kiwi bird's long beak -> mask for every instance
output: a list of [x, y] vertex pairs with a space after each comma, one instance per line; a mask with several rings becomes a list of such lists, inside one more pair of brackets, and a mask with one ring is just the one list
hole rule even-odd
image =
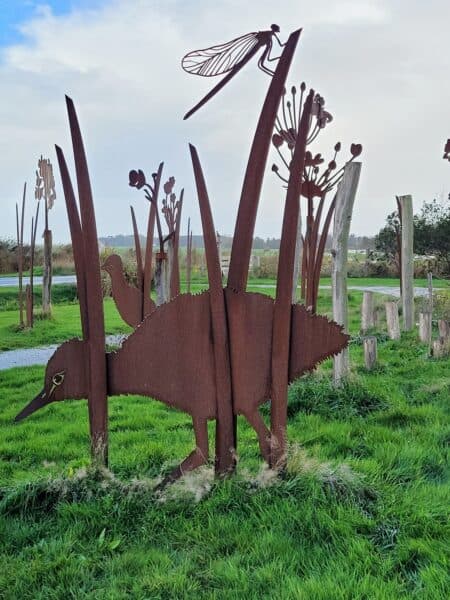
[[41, 408], [52, 402], [51, 397], [47, 396], [44, 388], [29, 404], [28, 403], [25, 407], [15, 418], [15, 422], [21, 421], [25, 418]]

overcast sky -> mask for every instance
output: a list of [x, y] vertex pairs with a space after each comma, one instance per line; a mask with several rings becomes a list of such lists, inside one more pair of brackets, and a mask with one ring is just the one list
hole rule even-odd
[[[416, 211], [424, 200], [447, 196], [450, 189], [450, 164], [442, 160], [444, 142], [450, 135], [450, 68], [449, 47], [450, 3], [446, 0], [357, 0], [306, 2], [299, 0], [257, 0], [244, 2], [236, 0], [54, 0], [44, 3], [28, 0], [0, 0], [0, 155], [1, 201], [0, 238], [15, 235], [15, 201], [20, 198], [24, 180], [29, 183], [28, 220], [34, 207], [34, 173], [40, 153], [54, 162], [58, 196], [49, 220], [57, 243], [70, 239], [53, 144], [61, 144], [71, 164], [72, 158], [64, 100], [66, 92], [75, 100], [87, 150], [100, 236], [131, 232], [129, 204], [134, 204], [144, 233], [147, 205], [140, 193], [128, 186], [128, 170], [141, 167], [149, 176], [161, 160], [165, 162], [164, 176], [175, 175], [178, 187], [185, 186], [184, 222], [191, 215], [195, 234], [201, 231], [187, 143], [196, 144], [205, 171], [217, 229], [223, 233], [233, 233], [240, 188], [254, 130], [269, 81], [253, 61], [217, 96], [186, 123], [181, 118], [217, 81], [188, 75], [180, 67], [180, 59], [187, 51], [220, 43], [246, 33], [269, 28], [271, 23], [279, 23], [283, 40], [293, 29], [304, 28], [288, 81], [289, 85], [303, 81], [322, 94], [334, 119], [311, 149], [329, 156], [336, 140], [343, 142], [342, 158], [352, 142], [363, 143], [362, 172], [351, 230], [356, 234], [375, 234], [383, 224], [387, 213], [395, 209], [395, 194], [412, 194]], [[270, 156], [255, 233], [263, 237], [280, 235], [283, 193], [270, 167], [276, 155]]]

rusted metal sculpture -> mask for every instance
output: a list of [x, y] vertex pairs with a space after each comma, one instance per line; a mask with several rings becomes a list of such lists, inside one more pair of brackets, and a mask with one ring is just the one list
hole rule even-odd
[[[170, 298], [179, 294], [180, 287], [178, 254], [182, 204], [185, 190], [181, 190], [179, 201], [173, 191], [176, 178], [170, 177], [163, 186], [165, 197], [162, 203], [162, 212], [164, 216], [169, 230], [167, 235], [163, 234], [158, 207], [158, 199], [163, 163], [161, 163], [157, 173], [152, 173], [153, 185], [148, 183], [142, 170], [132, 170], [129, 174], [129, 185], [138, 189], [144, 189], [145, 197], [151, 204], [150, 214], [154, 228], [155, 216], [159, 243], [159, 251], [156, 255], [155, 284], [157, 295], [157, 304], [159, 305], [165, 302]], [[150, 291], [150, 282], [148, 288]]]
[[[322, 173], [320, 165], [324, 164], [324, 159], [320, 153], [313, 156], [310, 150], [306, 151], [303, 168], [295, 174], [302, 180], [301, 196], [307, 199], [306, 231], [302, 241], [301, 297], [305, 302], [307, 307], [315, 313], [317, 308], [319, 282], [324, 253], [335, 205], [335, 197], [330, 203], [320, 232], [321, 221], [325, 206], [327, 194], [336, 187], [343, 175], [345, 166], [362, 153], [362, 145], [353, 143], [350, 148], [351, 158], [338, 170], [336, 161], [337, 155], [341, 148], [339, 141], [334, 148], [334, 155]], [[291, 172], [293, 168], [293, 158], [300, 136], [299, 126], [304, 109], [306, 84], [302, 82], [299, 95], [295, 86], [291, 87], [291, 99], [286, 101], [284, 94], [282, 100], [280, 114], [277, 121], [272, 141], [286, 169]], [[309, 127], [307, 132], [306, 145], [310, 145], [332, 119], [332, 115], [324, 109], [325, 102], [323, 97], [316, 93], [313, 99]], [[289, 181], [286, 176], [282, 175], [278, 166], [274, 164], [271, 168], [288, 187]], [[288, 155], [282, 153], [284, 149]]]
[[189, 294], [191, 290], [191, 284], [192, 262], [192, 231], [190, 228], [190, 217], [188, 220], [187, 232], [186, 259], [186, 290]]
[[180, 294], [179, 250], [179, 242], [181, 226], [181, 217], [184, 194], [184, 189], [181, 190], [179, 200], [173, 190], [175, 183], [175, 177], [170, 177], [163, 187], [165, 196], [162, 201], [162, 212], [165, 218], [168, 230], [168, 263], [170, 299]]
[[[99, 268], [87, 250], [95, 233], [95, 220], [86, 162], [77, 120], [72, 102], [68, 99], [68, 106], [79, 189], [81, 223], [62, 151], [57, 148], [69, 216], [80, 295], [80, 305], [83, 327], [83, 340], [70, 340], [57, 350], [47, 365], [44, 390], [15, 417], [18, 421], [51, 402], [71, 398], [89, 398], [92, 439], [102, 441], [105, 456], [106, 428], [106, 394], [139, 394], [156, 399], [192, 415], [196, 447], [165, 481], [173, 480], [185, 472], [205, 463], [208, 457], [207, 420], [216, 419], [215, 473], [224, 474], [234, 470], [237, 443], [236, 434], [236, 415], [242, 414], [256, 431], [262, 456], [275, 468], [284, 467], [286, 451], [287, 384], [346, 346], [348, 339], [341, 326], [291, 303], [296, 230], [303, 171], [310, 120], [314, 105], [314, 91], [308, 94], [302, 115], [288, 183], [284, 213], [276, 296], [275, 301], [268, 296], [246, 291], [252, 239], [264, 172], [278, 109], [289, 68], [300, 34], [298, 30], [289, 37], [270, 83], [252, 145], [242, 189], [234, 236], [227, 287], [223, 288], [215, 231], [206, 184], [196, 149], [191, 145], [190, 150], [201, 216], [210, 289], [198, 295], [181, 294], [149, 314], [116, 352], [105, 354]], [[259, 412], [259, 405], [272, 400], [271, 429], [267, 428]], [[91, 327], [100, 318], [101, 326], [95, 332]], [[169, 364], [177, 364], [177, 369], [167, 373]], [[141, 178], [142, 188], [146, 177]]]
[[26, 183], [25, 181], [23, 191], [21, 209], [21, 215], [19, 220], [19, 207], [16, 201], [16, 225], [17, 247], [18, 278], [19, 280], [19, 291], [18, 295], [19, 303], [19, 325], [22, 329], [24, 326], [24, 312], [23, 289], [23, 270], [24, 254], [23, 243], [24, 221], [25, 210], [26, 188]]
[[[150, 203], [147, 228], [147, 237], [145, 255], [143, 260], [138, 228], [133, 207], [130, 207], [132, 220], [137, 266], [137, 280], [135, 286], [126, 281], [121, 256], [114, 254], [109, 256], [103, 264], [103, 269], [110, 274], [112, 285], [112, 295], [120, 315], [125, 322], [134, 328], [151, 312], [155, 309], [155, 304], [150, 295], [151, 291], [153, 239], [155, 222], [155, 217], [157, 213], [157, 204], [151, 200], [155, 192], [157, 197], [164, 163], [161, 163], [153, 178], [153, 187], [149, 186], [150, 190], [149, 197]], [[141, 188], [146, 185], [144, 172], [140, 171], [130, 171], [130, 186]]]
[[49, 159], [44, 159], [42, 155], [38, 161], [38, 169], [36, 172], [37, 179], [36, 183], [35, 196], [38, 200], [44, 199], [44, 206], [45, 226], [43, 234], [44, 241], [43, 258], [42, 301], [42, 310], [44, 315], [51, 315], [51, 295], [52, 273], [52, 233], [49, 228], [48, 217], [48, 213], [52, 208], [56, 199], [55, 184], [52, 165]]
[[270, 58], [274, 36], [281, 48], [283, 45], [277, 35], [280, 30], [278, 25], [272, 24], [270, 30], [249, 33], [222, 44], [199, 50], [193, 51], [184, 56], [182, 60], [182, 67], [187, 73], [208, 77], [220, 75], [228, 73], [210, 92], [185, 115], [183, 119], [187, 119], [222, 89], [253, 57], [260, 49], [265, 48], [258, 61], [258, 67], [264, 72], [272, 76], [275, 72], [267, 66], [266, 61], [275, 61], [279, 58]]
[[27, 326], [32, 328], [34, 324], [34, 271], [35, 253], [37, 229], [40, 205], [41, 195], [39, 191], [40, 187], [40, 177], [38, 171], [36, 171], [35, 199], [37, 200], [35, 214], [32, 218], [31, 224], [30, 247], [30, 282], [28, 287], [27, 285]]
[[450, 163], [450, 138], [449, 138], [446, 143], [444, 147], [444, 153], [443, 158], [444, 160], [448, 160]]

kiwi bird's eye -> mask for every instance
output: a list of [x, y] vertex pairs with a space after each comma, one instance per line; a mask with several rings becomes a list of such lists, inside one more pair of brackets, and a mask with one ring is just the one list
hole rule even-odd
[[63, 371], [58, 373], [57, 373], [53, 376], [52, 381], [53, 384], [57, 386], [61, 385], [63, 383], [65, 375], [65, 372]]

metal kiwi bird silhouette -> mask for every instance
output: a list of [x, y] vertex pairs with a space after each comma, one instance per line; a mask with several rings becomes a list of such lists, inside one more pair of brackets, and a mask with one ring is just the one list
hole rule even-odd
[[188, 73], [205, 77], [211, 77], [228, 73], [211, 91], [184, 116], [185, 121], [222, 89], [253, 57], [260, 49], [264, 49], [258, 61], [258, 67], [267, 74], [273, 75], [274, 71], [266, 65], [266, 61], [275, 61], [279, 59], [270, 57], [274, 36], [281, 47], [285, 46], [276, 35], [280, 30], [278, 25], [272, 24], [270, 30], [249, 33], [222, 44], [190, 52], [182, 58], [182, 68]]
[[[182, 294], [148, 314], [116, 352], [105, 353], [105, 349], [99, 260], [91, 261], [91, 251], [97, 247], [95, 216], [83, 143], [73, 103], [67, 99], [79, 194], [80, 214], [78, 209], [64, 156], [59, 146], [57, 152], [70, 224], [79, 293], [83, 338], [70, 340], [59, 347], [47, 364], [44, 388], [15, 418], [19, 421], [52, 402], [68, 399], [88, 398], [91, 438], [94, 450], [99, 442], [107, 445], [107, 396], [121, 394], [140, 394], [184, 411], [192, 417], [197, 446], [165, 480], [170, 481], [206, 462], [208, 458], [207, 420], [216, 419], [216, 472], [224, 473], [233, 469], [236, 444], [235, 416], [242, 414], [256, 431], [262, 456], [273, 466], [283, 465], [286, 444], [287, 384], [323, 360], [339, 352], [347, 345], [349, 337], [337, 323], [309, 312], [302, 305], [292, 304], [292, 266], [289, 253], [298, 220], [295, 214], [301, 181], [295, 174], [303, 163], [313, 96], [311, 89], [300, 129], [302, 142], [295, 151], [293, 159], [294, 167], [286, 200], [275, 301], [266, 295], [246, 291], [251, 246], [267, 154], [288, 71], [300, 33], [296, 30], [289, 38], [269, 87], [253, 142], [244, 179], [235, 230], [227, 287], [223, 288], [213, 220], [205, 181], [196, 149], [190, 145], [191, 156], [201, 215], [209, 285], [209, 289], [198, 295]], [[271, 431], [266, 425], [259, 411], [259, 405], [271, 399]]]

